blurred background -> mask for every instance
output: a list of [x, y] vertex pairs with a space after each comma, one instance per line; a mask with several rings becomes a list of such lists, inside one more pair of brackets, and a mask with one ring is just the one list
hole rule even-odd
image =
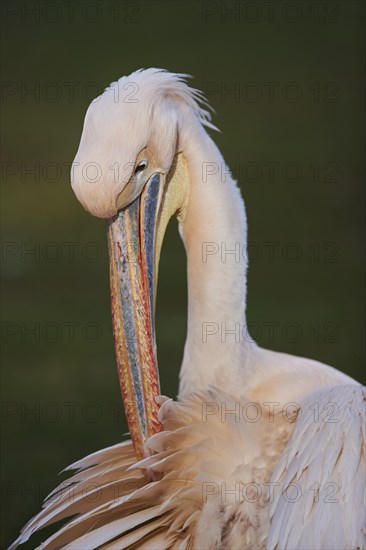
[[[364, 185], [364, 2], [263, 2], [61, 1], [2, 2], [2, 332], [2, 535], [5, 548], [28, 519], [39, 510], [44, 497], [64, 476], [57, 475], [65, 466], [91, 452], [118, 442], [126, 431], [116, 372], [111, 326], [105, 222], [87, 215], [76, 200], [69, 184], [69, 168], [77, 149], [87, 105], [112, 81], [141, 67], [159, 67], [193, 75], [192, 85], [205, 91], [216, 113], [213, 121], [222, 132], [213, 136], [239, 183], [245, 200], [249, 226], [248, 323], [260, 346], [321, 360], [364, 382]], [[163, 393], [175, 397], [186, 330], [186, 288], [185, 255], [173, 220], [168, 228], [160, 266], [157, 317], [158, 354]], [[40, 535], [24, 548], [34, 548], [46, 535]]]

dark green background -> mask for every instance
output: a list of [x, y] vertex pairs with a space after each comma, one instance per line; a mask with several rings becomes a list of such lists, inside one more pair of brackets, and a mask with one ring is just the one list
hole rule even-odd
[[[3, 541], [8, 544], [25, 522], [40, 508], [42, 498], [57, 481], [57, 473], [66, 465], [88, 453], [119, 441], [126, 428], [120, 404], [111, 331], [105, 222], [85, 214], [71, 191], [66, 163], [71, 163], [77, 149], [87, 105], [95, 95], [112, 81], [138, 68], [154, 66], [194, 75], [193, 86], [224, 89], [256, 82], [264, 96], [258, 101], [213, 93], [208, 96], [217, 113], [214, 120], [223, 133], [213, 136], [232, 170], [238, 162], [243, 167], [239, 180], [247, 208], [250, 240], [262, 249], [262, 258], [250, 265], [248, 285], [248, 319], [264, 330], [259, 342], [265, 347], [318, 359], [361, 379], [364, 361], [364, 246], [362, 230], [364, 215], [364, 107], [364, 2], [296, 2], [299, 18], [286, 2], [275, 3], [272, 21], [265, 3], [228, 2], [227, 7], [242, 11], [225, 17], [225, 4], [210, 2], [211, 16], [203, 17], [207, 4], [199, 2], [95, 2], [102, 12], [96, 23], [84, 20], [81, 11], [91, 20], [95, 13], [87, 1], [77, 3], [73, 20], [69, 21], [64, 1], [58, 2], [61, 18], [50, 8], [37, 21], [26, 11], [31, 5], [42, 11], [44, 2], [3, 2], [18, 11], [12, 16], [3, 12], [3, 79], [15, 94], [2, 96], [3, 162], [17, 170], [16, 175], [3, 175], [2, 189], [3, 240], [8, 246], [39, 247], [40, 257], [3, 254], [2, 328], [16, 327], [17, 335], [2, 334], [2, 389], [4, 405], [2, 421]], [[186, 328], [186, 288], [184, 251], [172, 221], [162, 252], [157, 315], [158, 347], [163, 392], [175, 396]], [[269, 184], [264, 162], [299, 163], [303, 175], [298, 182], [286, 181], [279, 172], [274, 182]], [[61, 338], [54, 343], [24, 335], [23, 328], [39, 323], [43, 328], [53, 321], [61, 328]], [[64, 168], [57, 182], [20, 173], [38, 162], [41, 168], [55, 162]], [[80, 251], [91, 242], [99, 243], [102, 253], [97, 262], [86, 262]], [[302, 96], [297, 102], [286, 101], [281, 93], [291, 81], [301, 86]], [[88, 323], [98, 323], [101, 338], [92, 343], [83, 338], [81, 327]], [[282, 255], [290, 241], [297, 243], [303, 253], [300, 261], [288, 262]], [[290, 321], [300, 325], [303, 335], [294, 343], [281, 332]], [[255, 161], [263, 170], [262, 178], [252, 182], [253, 172], [245, 174], [243, 165]], [[53, 251], [48, 243], [55, 243], [63, 250], [58, 262], [46, 261]], [[265, 82], [278, 82], [273, 103], [267, 100]], [[338, 163], [336, 181], [327, 181], [328, 163]], [[66, 242], [78, 242], [74, 261], [68, 261]], [[39, 97], [19, 93], [22, 86], [39, 86]], [[73, 342], [68, 338], [65, 323], [78, 322]], [[279, 322], [273, 339], [268, 337], [267, 322]], [[273, 262], [268, 260], [268, 242], [277, 243]], [[52, 101], [50, 83], [55, 83], [62, 96]], [[74, 99], [68, 96], [66, 82], [76, 82]], [[315, 182], [311, 167], [320, 162], [320, 180]], [[329, 103], [329, 82], [339, 90]], [[70, 401], [76, 403], [74, 419], [67, 414]], [[314, 100], [314, 82], [321, 88], [319, 101]], [[320, 247], [319, 262], [314, 255], [313, 244]], [[320, 328], [319, 338], [314, 337], [315, 324]], [[94, 423], [90, 419], [97, 409], [99, 416]], [[58, 409], [61, 417], [51, 421]], [[27, 407], [39, 412], [26, 414]]]

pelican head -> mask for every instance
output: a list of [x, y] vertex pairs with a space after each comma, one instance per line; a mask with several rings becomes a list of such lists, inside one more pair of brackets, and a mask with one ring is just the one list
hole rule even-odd
[[86, 115], [79, 148], [72, 167], [72, 187], [78, 199], [91, 214], [108, 219], [108, 236], [110, 259], [110, 278], [113, 326], [118, 370], [124, 406], [131, 436], [138, 456], [145, 456], [144, 441], [160, 429], [156, 396], [160, 394], [155, 339], [154, 314], [159, 257], [166, 226], [171, 216], [177, 213], [179, 220], [183, 219], [188, 199], [189, 179], [186, 161], [183, 155], [181, 134], [184, 126], [209, 125], [209, 113], [199, 105], [200, 93], [188, 87], [182, 76], [155, 69], [138, 71], [113, 83], [102, 95], [91, 103]]

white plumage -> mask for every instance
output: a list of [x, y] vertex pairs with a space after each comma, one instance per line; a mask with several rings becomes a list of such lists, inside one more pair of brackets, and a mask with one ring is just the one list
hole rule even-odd
[[[224, 403], [226, 410], [235, 410], [235, 402], [223, 392], [213, 388], [177, 402], [163, 398], [159, 416], [165, 430], [151, 438], [148, 444], [155, 454], [137, 464], [130, 441], [91, 455], [70, 467], [79, 470], [59, 492], [51, 494], [42, 512], [28, 524], [21, 540], [26, 540], [34, 530], [79, 512], [79, 515], [42, 545], [42, 549], [66, 548], [70, 550], [96, 548], [123, 550], [129, 548], [269, 548], [333, 548], [364, 548], [364, 524], [363, 503], [364, 487], [365, 423], [362, 414], [366, 393], [359, 386], [349, 385], [322, 389], [303, 401], [300, 419], [296, 420], [298, 410], [284, 420], [282, 413], [270, 415], [268, 408], [264, 408], [261, 420], [255, 423], [237, 422], [235, 415], [228, 415], [227, 422], [222, 422], [221, 414], [207, 415], [207, 422], [202, 422], [202, 403]], [[148, 467], [159, 481], [146, 484], [142, 471]], [[331, 403], [338, 404], [339, 408], [333, 416], [325, 407]], [[243, 408], [247, 402], [242, 398], [239, 402]], [[319, 411], [318, 421], [314, 423], [314, 416]]]
[[[202, 125], [210, 125], [208, 113], [197, 105], [201, 96], [186, 85], [181, 76], [151, 69], [137, 72], [114, 83], [88, 110], [75, 167], [73, 186], [78, 198], [89, 211], [102, 217], [114, 215], [121, 185], [106, 178], [98, 186], [88, 185], [79, 166], [96, 159], [104, 169], [122, 155], [123, 163], [133, 163], [140, 150], [146, 146], [152, 150], [162, 170], [169, 170], [175, 153], [181, 152], [186, 161], [190, 188], [179, 211], [180, 231], [186, 248], [188, 265], [188, 330], [181, 376], [180, 396], [177, 402], [161, 397], [159, 416], [163, 431], [151, 437], [146, 444], [153, 454], [137, 463], [131, 442], [127, 441], [89, 456], [70, 467], [78, 470], [64, 487], [50, 495], [42, 510], [25, 528], [15, 545], [25, 541], [35, 530], [66, 517], [76, 516], [43, 544], [41, 549], [109, 549], [139, 548], [244, 549], [260, 548], [277, 549], [365, 549], [364, 499], [365, 495], [365, 389], [355, 381], [336, 370], [315, 361], [261, 349], [249, 339], [221, 338], [202, 339], [202, 328], [208, 320], [213, 326], [245, 325], [246, 283], [246, 264], [229, 255], [224, 263], [215, 257], [211, 263], [202, 261], [202, 243], [226, 243], [228, 249], [238, 242], [241, 248], [246, 245], [246, 218], [242, 200], [235, 182], [228, 176], [223, 184], [221, 170], [204, 181], [201, 168], [207, 163], [223, 166], [222, 156]], [[134, 82], [140, 92], [139, 103], [114, 103], [113, 95], [117, 89], [124, 90], [127, 82]], [[151, 481], [146, 480], [144, 472], [149, 472]]]

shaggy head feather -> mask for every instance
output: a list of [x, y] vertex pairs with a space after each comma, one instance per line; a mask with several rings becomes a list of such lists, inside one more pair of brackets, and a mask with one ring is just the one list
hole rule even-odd
[[73, 190], [85, 209], [95, 216], [106, 218], [113, 216], [117, 212], [116, 199], [131, 178], [137, 156], [147, 145], [157, 161], [162, 172], [167, 172], [171, 165], [178, 143], [178, 134], [183, 123], [200, 124], [214, 128], [210, 122], [210, 113], [204, 107], [207, 103], [201, 92], [189, 87], [185, 81], [188, 75], [169, 73], [163, 69], [139, 70], [112, 83], [103, 93], [92, 102], [87, 111], [80, 143], [71, 171], [71, 179]]

